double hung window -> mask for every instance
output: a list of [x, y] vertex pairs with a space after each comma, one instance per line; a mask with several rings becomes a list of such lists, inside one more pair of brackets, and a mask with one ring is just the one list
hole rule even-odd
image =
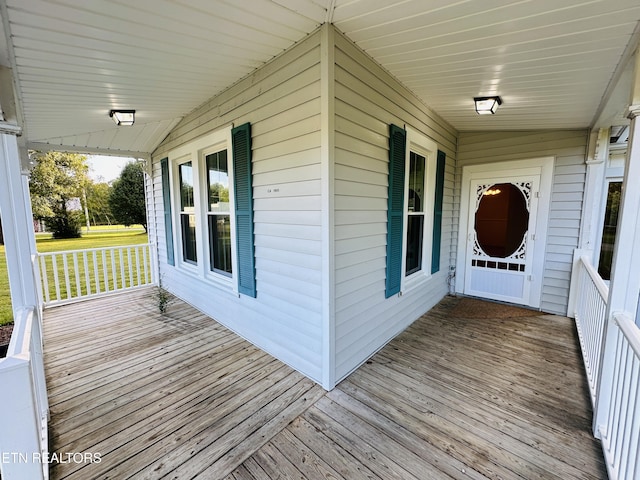
[[424, 156], [410, 150], [409, 157], [408, 180], [407, 209], [407, 225], [406, 244], [405, 267], [405, 276], [408, 276], [421, 270], [423, 266], [423, 248], [425, 217], [425, 207], [424, 203], [425, 191], [425, 166], [426, 160]]
[[205, 159], [207, 174], [208, 206], [207, 217], [209, 241], [210, 270], [228, 276], [232, 275], [232, 261], [230, 208], [229, 187], [229, 172], [227, 154], [227, 150], [222, 150], [217, 152], [206, 155]]
[[182, 243], [183, 261], [193, 264], [197, 264], [196, 220], [195, 210], [194, 191], [193, 168], [191, 161], [179, 164], [178, 169], [179, 173], [180, 207], [180, 221], [182, 237]]

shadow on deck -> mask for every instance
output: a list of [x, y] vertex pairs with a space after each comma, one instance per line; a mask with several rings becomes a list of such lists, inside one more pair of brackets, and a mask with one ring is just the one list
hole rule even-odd
[[51, 449], [65, 462], [51, 466], [51, 479], [198, 478], [209, 479], [340, 478], [437, 479], [451, 478], [606, 479], [599, 443], [590, 434], [591, 410], [573, 324], [570, 319], [449, 296], [328, 394], [300, 374], [256, 348], [186, 304], [177, 301], [164, 316], [159, 315], [150, 290], [140, 290], [45, 311], [45, 363], [51, 411], [50, 433]]

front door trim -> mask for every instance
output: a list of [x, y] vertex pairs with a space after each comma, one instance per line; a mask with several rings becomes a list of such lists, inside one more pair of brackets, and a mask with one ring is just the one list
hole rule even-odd
[[461, 199], [459, 220], [455, 291], [461, 294], [465, 294], [465, 283], [467, 259], [467, 241], [469, 234], [469, 216], [471, 197], [471, 182], [485, 177], [490, 183], [494, 177], [533, 175], [540, 175], [540, 183], [538, 197], [538, 207], [534, 248], [533, 253], [534, 257], [531, 282], [531, 287], [528, 306], [539, 309], [541, 302], [548, 224], [555, 157], [541, 157], [538, 158], [464, 166], [462, 170]]

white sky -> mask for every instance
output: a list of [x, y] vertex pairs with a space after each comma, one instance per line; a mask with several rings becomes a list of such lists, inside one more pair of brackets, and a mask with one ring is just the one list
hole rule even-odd
[[89, 167], [89, 176], [96, 182], [101, 181], [108, 182], [116, 179], [120, 174], [124, 166], [135, 159], [130, 158], [111, 156], [89, 155], [87, 158], [87, 163]]

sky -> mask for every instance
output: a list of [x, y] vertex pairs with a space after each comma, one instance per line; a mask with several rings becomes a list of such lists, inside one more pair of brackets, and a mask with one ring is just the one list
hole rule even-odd
[[109, 182], [116, 179], [120, 174], [124, 166], [129, 162], [133, 161], [134, 159], [130, 158], [111, 156], [89, 155], [87, 158], [87, 163], [89, 166], [89, 177], [96, 182], [102, 181]]

